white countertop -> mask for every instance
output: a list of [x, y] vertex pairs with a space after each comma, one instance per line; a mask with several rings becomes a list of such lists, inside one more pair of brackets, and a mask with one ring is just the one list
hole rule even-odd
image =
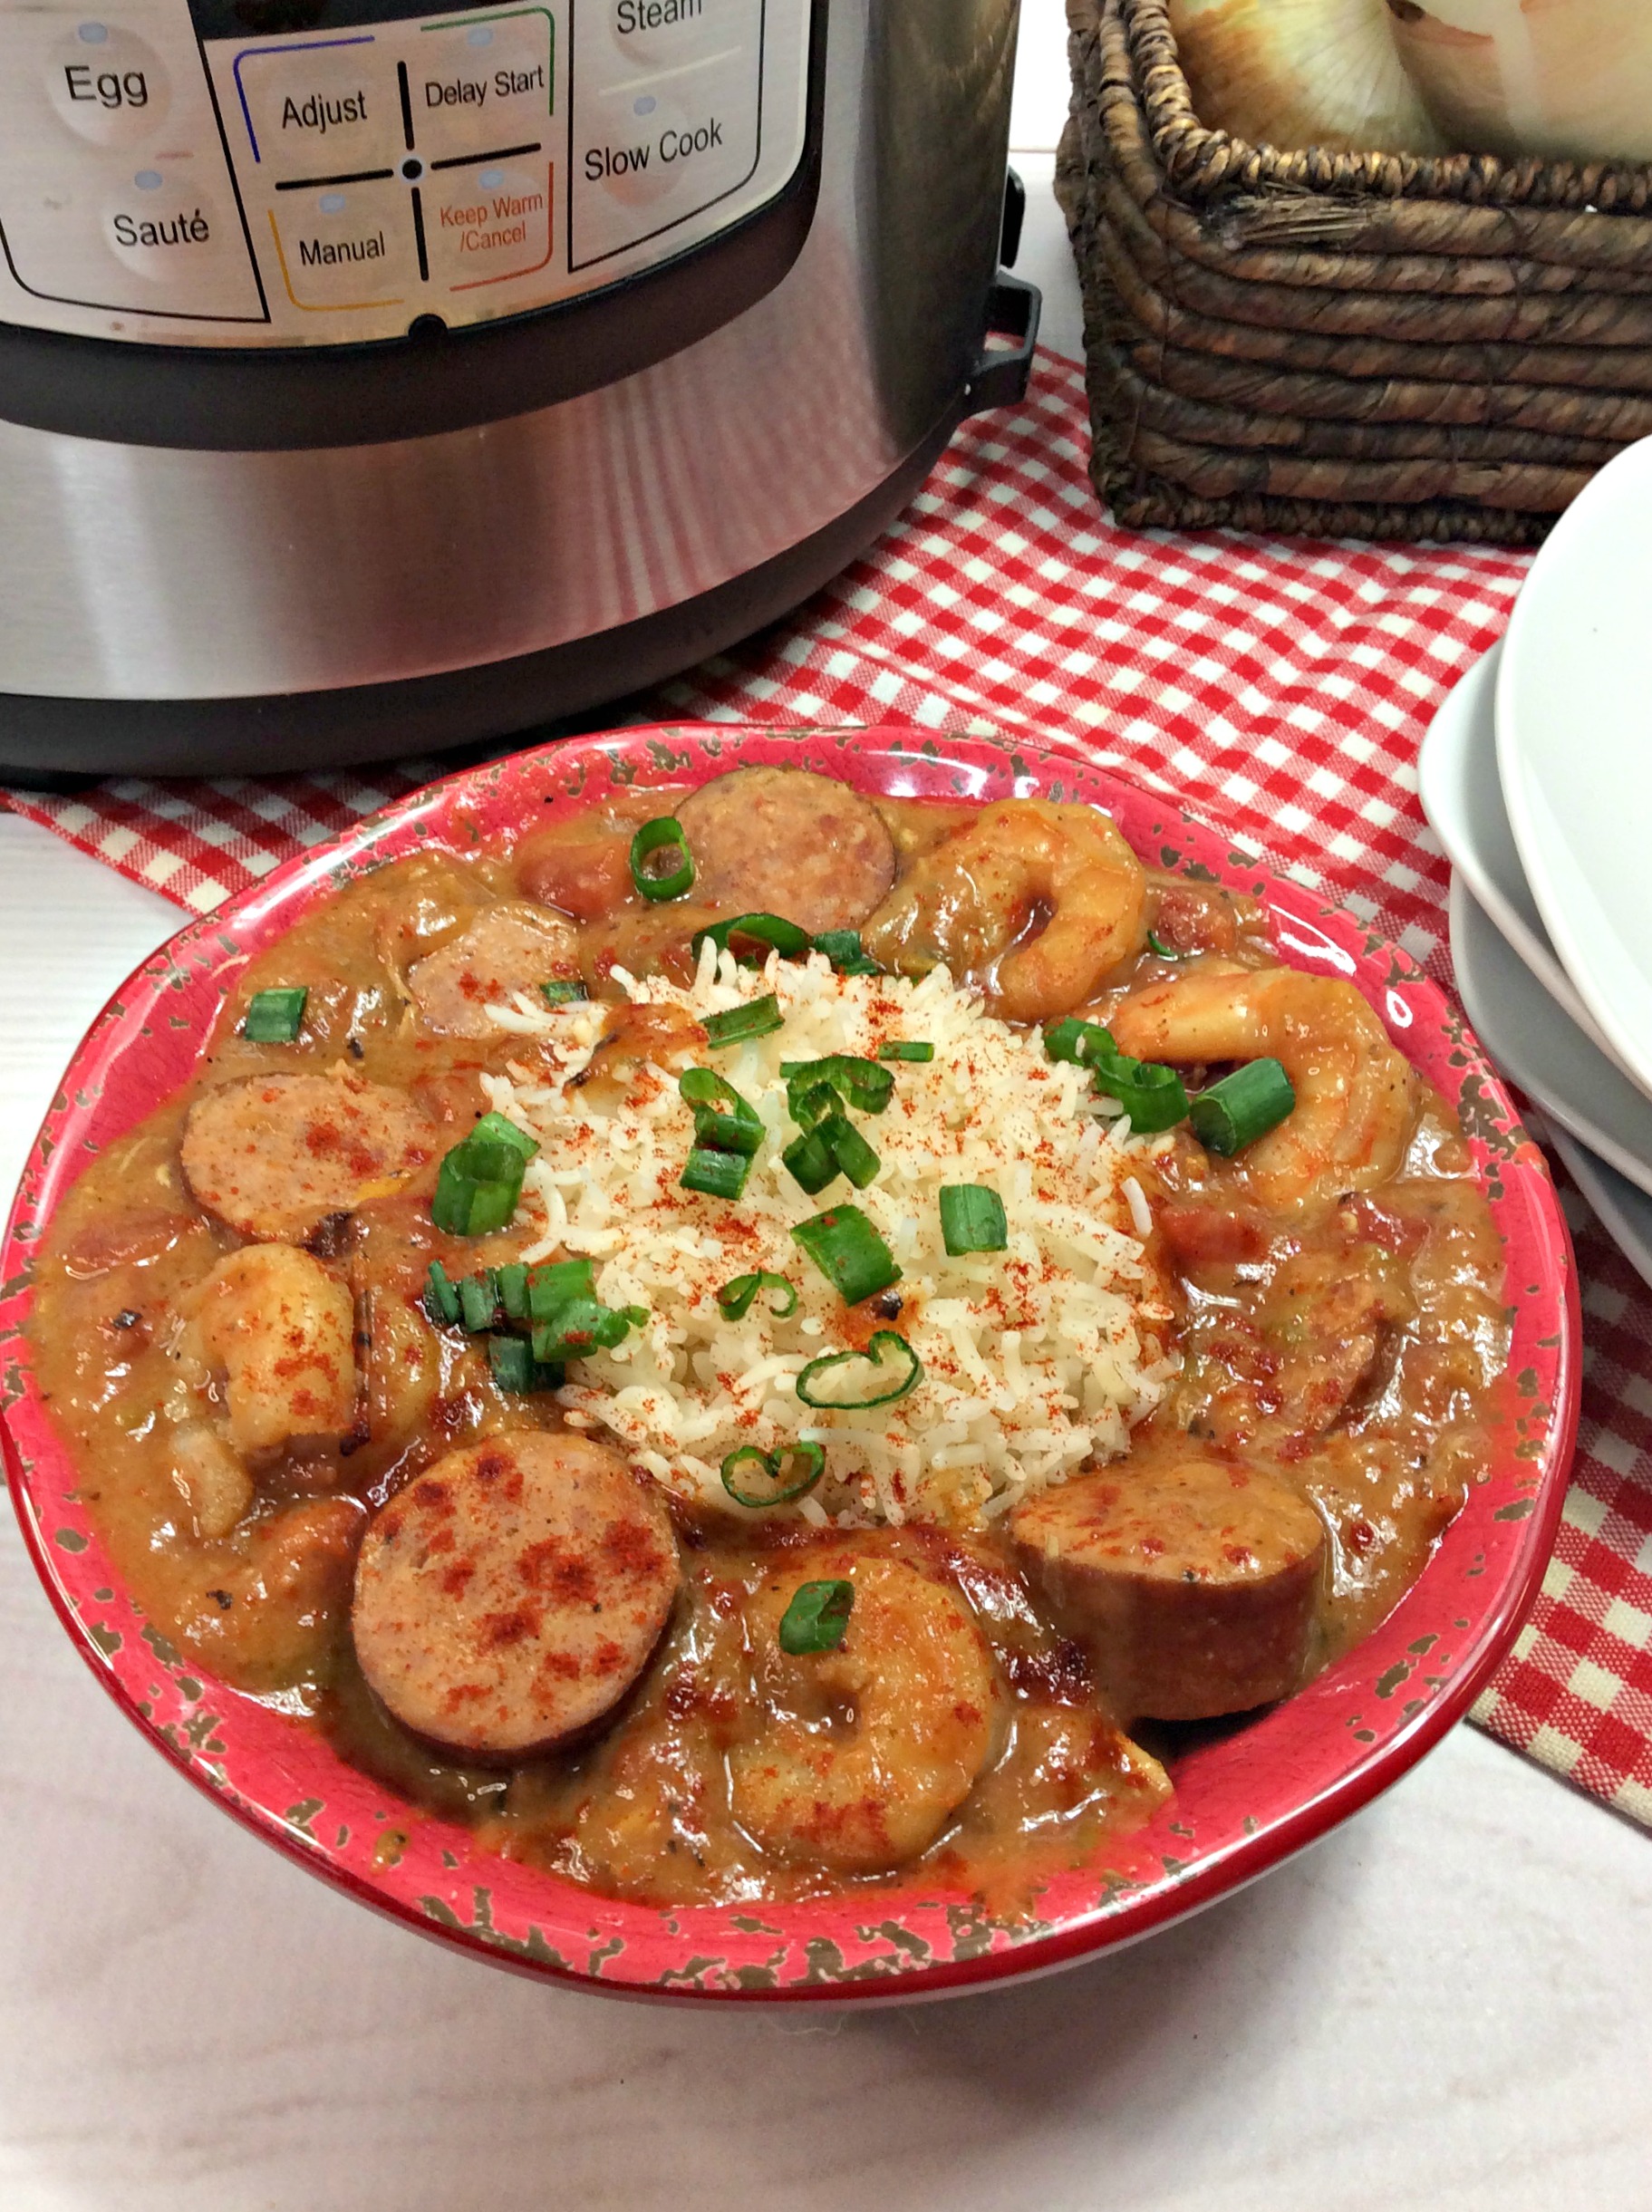
[[[51, 1617], [7, 1514], [0, 1530], [0, 1677], [11, 1687], [0, 1729], [0, 2207], [14, 2212], [1646, 2212], [1652, 2186], [1652, 1840], [1485, 1738], [1459, 1728], [1417, 1772], [1309, 1856], [1198, 1918], [1123, 1954], [1021, 1989], [851, 2017], [701, 2014], [607, 2003], [529, 1984], [440, 1950], [345, 1902], [244, 1833], [182, 1782], [101, 1695]], [[86, 1022], [179, 914], [26, 823], [0, 814], [0, 1185], [9, 1192], [56, 1079]], [[1048, 187], [1060, 58], [1055, 0], [1029, 0], [1017, 120], [1047, 150], [1016, 157], [1034, 198], [1022, 271], [1047, 285], [1047, 338], [1078, 352], [1077, 297]]]

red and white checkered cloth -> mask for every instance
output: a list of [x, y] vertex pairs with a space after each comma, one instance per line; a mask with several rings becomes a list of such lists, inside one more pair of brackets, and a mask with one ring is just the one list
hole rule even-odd
[[[1086, 475], [1087, 436], [1081, 371], [1045, 354], [1026, 404], [966, 423], [924, 490], [887, 537], [781, 628], [696, 669], [644, 701], [647, 718], [909, 724], [937, 730], [986, 727], [1049, 733], [1232, 827], [1292, 875], [1382, 929], [1449, 985], [1444, 910], [1449, 871], [1421, 816], [1414, 772], [1418, 744], [1444, 693], [1504, 629], [1528, 562], [1512, 552], [1123, 532], [1100, 517]], [[1641, 1822], [1652, 1819], [1652, 1297], [1572, 1194], [1587, 1335], [1582, 1431], [1558, 1547], [1531, 1618], [1473, 1715], [1486, 1728]], [[120, 779], [70, 798], [0, 792], [0, 801], [199, 913], [441, 768], [419, 761], [323, 776], [173, 783]]]

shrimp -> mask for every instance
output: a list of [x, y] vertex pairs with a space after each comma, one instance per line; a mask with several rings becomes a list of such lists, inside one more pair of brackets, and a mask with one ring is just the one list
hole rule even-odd
[[[988, 1644], [963, 1598], [901, 1560], [846, 1550], [809, 1560], [805, 1573], [796, 1555], [772, 1571], [747, 1607], [748, 1638], [758, 1689], [758, 1734], [729, 1755], [734, 1817], [762, 1848], [785, 1859], [810, 1862], [849, 1874], [893, 1869], [927, 1849], [993, 1757], [1002, 1736], [1003, 1696]], [[836, 1650], [792, 1656], [779, 1647], [779, 1623], [802, 1581], [825, 1577], [851, 1580], [855, 1603], [841, 1644]]]
[[1377, 1016], [1351, 983], [1285, 968], [1238, 971], [1225, 961], [1203, 964], [1124, 998], [1109, 1016], [1110, 1031], [1122, 1052], [1146, 1062], [1203, 1062], [1277, 1058], [1296, 1091], [1296, 1106], [1284, 1121], [1247, 1147], [1238, 1166], [1249, 1193], [1267, 1208], [1290, 1207], [1381, 1183], [1397, 1172], [1415, 1122], [1417, 1103], [1415, 1079], [1406, 1058], [1393, 1047]]
[[353, 1302], [348, 1289], [309, 1253], [282, 1243], [247, 1246], [223, 1258], [187, 1299], [185, 1348], [226, 1375], [227, 1443], [240, 1454], [269, 1452], [295, 1438], [333, 1437], [351, 1430], [354, 1418], [356, 1368], [353, 1349]]
[[[995, 804], [919, 860], [872, 917], [862, 934], [867, 951], [887, 968], [916, 975], [944, 961], [955, 972], [987, 976], [995, 1011], [1009, 1020], [1029, 1023], [1065, 1015], [1093, 995], [1104, 976], [1143, 949], [1146, 875], [1127, 843], [1108, 817], [1089, 807], [1025, 799]], [[1026, 934], [1041, 915], [1048, 916], [1042, 928]]]

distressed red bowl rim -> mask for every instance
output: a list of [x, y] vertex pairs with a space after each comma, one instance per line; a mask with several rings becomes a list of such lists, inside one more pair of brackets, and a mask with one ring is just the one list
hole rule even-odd
[[[1537, 1590], [1554, 1539], [1579, 1415], [1580, 1308], [1570, 1240], [1545, 1164], [1459, 1012], [1409, 958], [1165, 801], [1070, 752], [986, 735], [669, 724], [566, 740], [450, 777], [365, 820], [174, 937], [118, 990], [81, 1043], [30, 1155], [0, 1254], [0, 1434], [14, 1505], [39, 1578], [79, 1651], [121, 1708], [191, 1780], [243, 1824], [334, 1887], [425, 1935], [530, 1975], [616, 1995], [738, 2003], [905, 2001], [1055, 1968], [1135, 1939], [1210, 1903], [1302, 1850], [1396, 1780], [1463, 1715], [1508, 1647]], [[1297, 965], [1354, 978], [1406, 1051], [1462, 1113], [1507, 1252], [1506, 1295], [1516, 1333], [1495, 1463], [1401, 1604], [1367, 1641], [1288, 1704], [1193, 1749], [1177, 1764], [1177, 1796], [1148, 1827], [1053, 1882], [1021, 1919], [916, 1880], [795, 1906], [654, 1908], [597, 1898], [554, 1877], [478, 1852], [462, 1829], [421, 1816], [342, 1763], [303, 1725], [192, 1670], [128, 1597], [77, 1496], [73, 1470], [43, 1413], [26, 1337], [31, 1255], [59, 1198], [88, 1155], [130, 1126], [189, 1074], [218, 1003], [248, 957], [362, 869], [429, 845], [466, 853], [486, 837], [577, 807], [612, 787], [693, 782], [754, 762], [816, 767], [886, 794], [989, 799], [1029, 793], [1105, 806], [1150, 861], [1193, 866], [1265, 900], [1281, 954]]]

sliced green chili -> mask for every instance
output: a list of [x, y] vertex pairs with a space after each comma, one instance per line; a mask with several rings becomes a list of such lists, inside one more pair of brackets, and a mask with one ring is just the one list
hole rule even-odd
[[307, 987], [284, 987], [261, 990], [254, 994], [248, 1003], [242, 1029], [242, 1035], [251, 1042], [293, 1042], [299, 1035], [308, 995]]
[[792, 1657], [831, 1651], [842, 1645], [853, 1608], [855, 1585], [845, 1579], [807, 1582], [798, 1587], [780, 1620], [778, 1635], [781, 1649]]
[[1206, 1148], [1225, 1156], [1232, 1156], [1282, 1121], [1294, 1110], [1297, 1095], [1280, 1061], [1266, 1058], [1244, 1065], [1194, 1097], [1189, 1114], [1193, 1133]]
[[[817, 1410], [863, 1410], [892, 1403], [909, 1394], [924, 1376], [921, 1359], [907, 1339], [893, 1329], [874, 1332], [865, 1351], [855, 1349], [826, 1355], [804, 1367], [796, 1381], [797, 1396], [803, 1405]], [[843, 1388], [826, 1387], [826, 1376], [835, 1375]]]
[[944, 1247], [951, 1257], [974, 1252], [997, 1252], [1008, 1249], [1008, 1233], [1005, 1210], [998, 1193], [986, 1185], [942, 1186], [938, 1200]]
[[[817, 1442], [802, 1440], [769, 1454], [754, 1445], [740, 1446], [725, 1457], [720, 1469], [722, 1483], [728, 1494], [742, 1506], [756, 1509], [789, 1502], [807, 1493], [819, 1481], [825, 1470], [825, 1450]], [[792, 1476], [786, 1473], [787, 1462], [801, 1462], [801, 1472]]]
[[842, 1204], [811, 1217], [790, 1231], [793, 1239], [837, 1290], [846, 1304], [856, 1304], [899, 1281], [903, 1273], [884, 1239], [862, 1210], [852, 1204]]
[[[767, 1290], [777, 1294], [777, 1300], [771, 1302], [769, 1309], [777, 1319], [787, 1319], [796, 1311], [798, 1301], [797, 1290], [785, 1276], [766, 1270], [743, 1274], [731, 1280], [716, 1292], [717, 1302], [723, 1315], [731, 1321], [744, 1319], [760, 1292]], [[777, 1302], [782, 1296], [785, 1302]]]
[[[681, 823], [673, 816], [655, 817], [636, 830], [630, 850], [630, 869], [633, 886], [643, 898], [653, 903], [671, 902], [685, 895], [694, 883], [694, 867]], [[675, 848], [676, 858], [662, 868], [651, 868], [648, 864], [653, 855], [666, 852], [667, 848]]]

